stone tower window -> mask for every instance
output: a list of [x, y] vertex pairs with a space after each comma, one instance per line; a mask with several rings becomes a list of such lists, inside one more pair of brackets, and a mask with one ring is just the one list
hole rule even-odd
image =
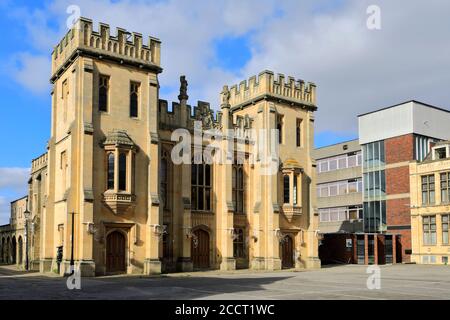
[[283, 124], [284, 118], [283, 120], [283, 115], [278, 115], [277, 118], [277, 128], [279, 136], [279, 144], [282, 144], [283, 142]]
[[297, 119], [296, 130], [296, 143], [297, 147], [301, 147], [302, 146], [301, 137], [301, 129], [302, 121], [301, 119]]
[[139, 94], [139, 84], [134, 82], [131, 82], [130, 85], [130, 117], [135, 118], [139, 117], [138, 116], [138, 112]]
[[109, 78], [108, 76], [100, 75], [99, 80], [99, 92], [98, 90], [99, 98], [99, 111], [106, 112], [108, 111], [108, 104]]

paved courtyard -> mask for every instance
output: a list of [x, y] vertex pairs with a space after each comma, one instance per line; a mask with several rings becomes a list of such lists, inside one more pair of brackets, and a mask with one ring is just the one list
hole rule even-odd
[[258, 272], [240, 271], [225, 273], [215, 271], [196, 273], [174, 274], [151, 278], [126, 276], [114, 277], [81, 278], [81, 290], [68, 290], [65, 278], [43, 276], [37, 273], [29, 273], [19, 272], [10, 267], [0, 267], [0, 299], [145, 299], [223, 299], [227, 300], [260, 299], [264, 300], [329, 299], [400, 299], [404, 300], [421, 299], [450, 299], [450, 266], [397, 265], [381, 267], [381, 290], [368, 290], [366, 281], [370, 275], [366, 273], [366, 266], [344, 266], [326, 267], [317, 271], [302, 271]]

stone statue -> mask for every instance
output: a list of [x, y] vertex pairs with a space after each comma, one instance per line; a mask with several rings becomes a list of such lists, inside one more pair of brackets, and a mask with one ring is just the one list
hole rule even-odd
[[188, 98], [187, 91], [188, 83], [185, 76], [184, 75], [180, 77], [180, 94], [178, 97], [180, 101], [184, 100], [188, 100], [189, 96]]
[[229, 104], [230, 97], [230, 93], [228, 87], [229, 86], [224, 86], [223, 93], [223, 99], [222, 103], [224, 106], [228, 106]]

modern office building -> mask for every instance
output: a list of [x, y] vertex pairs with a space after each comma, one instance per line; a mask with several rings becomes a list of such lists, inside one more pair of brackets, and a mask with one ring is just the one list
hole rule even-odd
[[430, 153], [424, 161], [420, 162], [414, 162], [410, 164], [411, 206], [411, 213], [412, 261], [419, 264], [448, 264], [450, 255], [449, 231], [450, 207], [450, 141], [445, 141], [435, 145]]
[[364, 233], [380, 233], [401, 235], [397, 244], [397, 262], [408, 262], [412, 251], [411, 242], [410, 195], [409, 166], [410, 161], [422, 161], [428, 154], [434, 142], [450, 139], [450, 111], [416, 101], [409, 101], [404, 103], [365, 114], [359, 116], [359, 139], [362, 147], [363, 159], [362, 172], [363, 170], [364, 192], [363, 201]]
[[319, 229], [322, 234], [337, 233], [346, 233], [363, 232], [362, 217], [362, 194], [363, 190], [362, 175], [362, 158], [359, 140], [354, 140], [320, 148], [314, 150], [313, 157], [317, 163], [317, 204], [320, 218]]

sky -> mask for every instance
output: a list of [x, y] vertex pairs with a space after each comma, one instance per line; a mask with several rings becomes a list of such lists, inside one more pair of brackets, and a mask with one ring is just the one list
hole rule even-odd
[[[317, 84], [318, 106], [316, 117], [315, 143], [317, 147], [357, 138], [357, 115], [412, 99], [447, 108], [450, 102], [450, 18], [450, 0], [232, 0], [94, 0], [48, 0], [44, 1], [0, 0], [0, 24], [3, 39], [0, 43], [0, 111], [0, 133], [2, 140], [0, 163], [0, 225], [8, 222], [10, 201], [25, 195], [31, 159], [45, 152], [50, 130], [50, 57], [52, 49], [67, 31], [66, 21], [74, 12], [67, 9], [73, 4], [79, 7], [81, 16], [93, 19], [96, 29], [99, 22], [109, 23], [114, 34], [116, 26], [155, 37], [162, 39], [162, 66], [164, 70], [160, 77], [161, 97], [171, 101], [177, 99], [180, 75], [186, 75], [189, 85], [190, 104], [195, 105], [197, 100], [208, 101], [217, 109], [221, 87], [236, 84], [264, 70], [270, 70]], [[369, 15], [366, 10], [371, 4], [380, 7], [381, 29], [371, 30], [366, 26]]]

